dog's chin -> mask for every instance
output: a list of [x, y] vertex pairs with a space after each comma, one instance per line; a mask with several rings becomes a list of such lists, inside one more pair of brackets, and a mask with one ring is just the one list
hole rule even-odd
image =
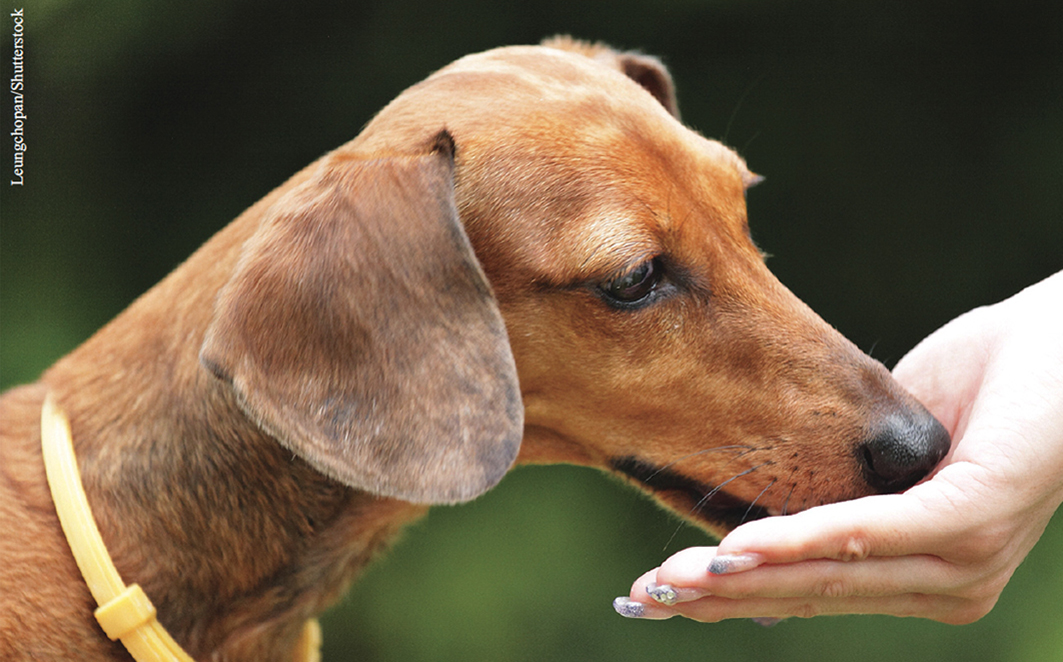
[[768, 508], [746, 501], [718, 487], [711, 486], [666, 468], [659, 467], [635, 457], [623, 457], [611, 460], [610, 465], [614, 471], [635, 482], [637, 486], [653, 495], [664, 505], [682, 517], [715, 535], [721, 536], [743, 523], [773, 515]]

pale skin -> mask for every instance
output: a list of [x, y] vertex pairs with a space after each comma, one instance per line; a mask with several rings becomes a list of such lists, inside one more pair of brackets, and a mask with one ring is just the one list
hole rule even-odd
[[715, 547], [686, 548], [635, 581], [628, 598], [617, 598], [616, 610], [625, 616], [660, 619], [679, 615], [708, 623], [733, 618], [779, 618], [854, 613], [920, 617], [951, 624], [968, 624], [990, 612], [1015, 570], [1037, 542], [1063, 497], [1063, 278], [1062, 271], [1000, 303], [963, 314], [924, 340], [897, 364], [893, 376], [929, 408], [948, 429], [953, 440], [950, 452], [931, 477], [902, 494], [874, 496], [815, 508], [794, 515], [753, 521], [734, 530]]

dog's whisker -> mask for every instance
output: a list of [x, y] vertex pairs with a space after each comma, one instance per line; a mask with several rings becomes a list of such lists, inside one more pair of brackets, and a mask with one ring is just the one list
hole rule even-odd
[[740, 521], [740, 525], [745, 522], [750, 513], [757, 502], [778, 480], [773, 478], [768, 484], [749, 505]]
[[727, 142], [733, 124], [746, 98], [764, 79], [768, 74], [763, 73], [751, 83], [741, 95], [737, 101], [726, 126], [722, 140]]
[[761, 131], [758, 130], [748, 139], [741, 149], [740, 153], [744, 154], [748, 152], [749, 146], [761, 135]]
[[781, 516], [786, 516], [788, 511], [788, 505], [793, 493], [796, 488], [796, 484], [792, 484], [789, 492], [783, 504], [781, 511]]
[[682, 530], [684, 526], [688, 526], [688, 523], [684, 522], [680, 522], [673, 531], [673, 532], [666, 542], [662, 549], [662, 553], [664, 553], [672, 543], [678, 534], [680, 530]]
[[733, 476], [725, 481], [716, 486], [700, 499], [691, 511], [691, 515], [699, 510], [714, 496], [730, 483], [739, 478], [747, 475], [768, 464], [767, 462], [754, 466]]
[[[770, 464], [770, 462], [765, 462], [738, 473], [713, 488], [699, 500], [695, 504], [689, 511], [687, 515], [687, 519], [693, 519], [694, 515], [714, 496], [718, 493], [727, 485], [737, 479], [747, 475], [766, 465]], [[665, 544], [663, 549], [666, 550], [678, 534], [684, 525], [682, 522], [673, 532]]]

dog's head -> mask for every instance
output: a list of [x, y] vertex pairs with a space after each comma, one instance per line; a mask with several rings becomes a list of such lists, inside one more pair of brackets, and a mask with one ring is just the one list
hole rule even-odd
[[735, 153], [685, 127], [678, 119], [672, 80], [654, 58], [558, 39], [543, 47], [508, 47], [461, 59], [401, 94], [357, 138], [311, 167], [266, 213], [221, 295], [201, 358], [215, 374], [232, 383], [248, 415], [313, 465], [354, 487], [422, 503], [470, 499], [496, 483], [518, 455], [528, 462], [571, 462], [602, 467], [628, 477], [682, 515], [720, 533], [748, 519], [910, 486], [929, 473], [950, 446], [946, 431], [877, 364], [826, 324], [773, 277], [748, 232], [745, 202], [746, 189], [758, 180]]

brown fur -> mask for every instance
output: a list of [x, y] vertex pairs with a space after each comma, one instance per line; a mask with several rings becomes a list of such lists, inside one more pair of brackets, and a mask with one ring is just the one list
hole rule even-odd
[[[776, 514], [872, 493], [859, 449], [888, 426], [925, 430], [932, 419], [887, 374], [815, 315], [772, 277], [748, 235], [743, 194], [754, 178], [738, 155], [681, 125], [668, 72], [654, 59], [563, 39], [544, 47], [505, 48], [461, 59], [396, 98], [352, 141], [310, 165], [237, 218], [151, 291], [43, 375], [40, 382], [5, 393], [0, 403], [0, 657], [7, 659], [121, 659], [125, 653], [96, 627], [88, 594], [61, 532], [46, 484], [39, 446], [39, 410], [47, 389], [70, 417], [83, 480], [106, 544], [125, 580], [142, 584], [174, 638], [199, 659], [285, 660], [305, 619], [324, 610], [381, 547], [428, 504], [465, 501], [491, 488], [516, 461], [581, 463], [622, 472], [671, 508], [719, 534], [748, 517]], [[622, 309], [606, 300], [600, 287], [652, 258], [666, 271], [649, 304]]]

